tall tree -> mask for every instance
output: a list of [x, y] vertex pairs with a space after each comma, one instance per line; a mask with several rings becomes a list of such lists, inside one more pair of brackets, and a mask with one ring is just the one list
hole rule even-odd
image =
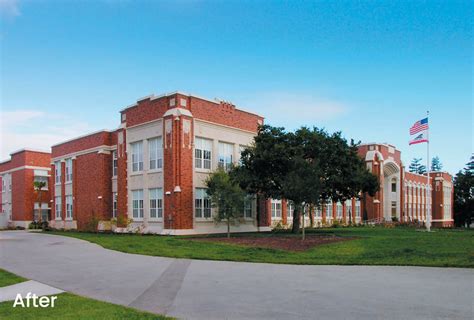
[[465, 226], [469, 227], [474, 219], [474, 171], [473, 158], [471, 155], [471, 159], [464, 170], [459, 171], [456, 175], [454, 179], [454, 218], [456, 226], [460, 227]]
[[254, 139], [254, 144], [242, 152], [241, 165], [232, 170], [231, 175], [247, 192], [261, 194], [268, 198], [286, 199], [294, 202], [293, 223], [292, 232], [299, 232], [301, 216], [305, 214], [303, 208], [305, 203], [318, 206], [330, 198], [335, 201], [348, 199], [357, 196], [366, 191], [373, 195], [378, 189], [378, 179], [367, 170], [364, 161], [357, 155], [357, 146], [353, 142], [349, 145], [339, 132], [331, 135], [321, 129], [304, 127], [294, 132], [287, 132], [282, 128], [278, 128], [265, 125], [259, 128], [258, 134]]
[[[34, 181], [34, 190], [37, 192], [38, 196], [39, 207], [38, 210], [38, 221], [41, 221], [42, 219], [42, 214], [41, 210], [42, 206], [42, 194], [43, 190], [46, 186], [46, 182], [44, 181]], [[36, 222], [36, 219], [35, 220]]]
[[414, 158], [411, 163], [409, 167], [409, 172], [413, 173], [422, 174], [426, 173], [426, 166], [422, 164], [421, 165], [422, 158]]
[[436, 156], [432, 158], [431, 167], [431, 171], [441, 171], [443, 167], [443, 165], [440, 160], [438, 156]]
[[220, 221], [225, 220], [227, 224], [227, 237], [230, 238], [230, 228], [231, 222], [243, 216], [245, 192], [244, 192], [237, 183], [231, 180], [229, 174], [224, 169], [219, 168], [206, 179], [207, 193], [210, 197], [212, 206], [217, 209], [217, 215], [214, 217], [216, 221]]

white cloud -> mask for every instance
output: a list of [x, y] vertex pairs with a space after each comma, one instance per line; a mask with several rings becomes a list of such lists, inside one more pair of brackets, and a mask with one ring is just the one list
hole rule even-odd
[[247, 100], [245, 105], [252, 106], [252, 109], [266, 118], [266, 122], [270, 124], [288, 127], [298, 127], [302, 125], [312, 125], [321, 126], [318, 122], [330, 120], [343, 116], [349, 112], [350, 108], [343, 102], [331, 99], [325, 98], [315, 94], [301, 93], [286, 93], [279, 92], [271, 93], [261, 94]]
[[0, 132], [1, 136], [0, 143], [0, 159], [8, 159], [10, 153], [18, 149], [27, 148], [39, 149], [49, 151], [51, 146], [60, 142], [85, 134], [95, 130], [88, 124], [62, 114], [52, 113], [48, 113], [34, 110], [24, 109], [26, 110], [6, 111], [0, 113]]
[[19, 9], [18, 2], [18, 0], [0, 0], [0, 16], [8, 18], [13, 18], [19, 16], [21, 13]]

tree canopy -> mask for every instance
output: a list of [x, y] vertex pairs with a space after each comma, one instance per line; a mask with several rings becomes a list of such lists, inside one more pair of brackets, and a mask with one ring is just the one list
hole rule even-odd
[[245, 190], [250, 193], [261, 194], [267, 198], [284, 199], [290, 200], [294, 203], [293, 224], [293, 232], [299, 231], [300, 217], [304, 203], [318, 206], [330, 199], [334, 201], [343, 201], [367, 192], [373, 195], [380, 188], [377, 178], [368, 171], [364, 162], [358, 155], [357, 146], [352, 140], [349, 145], [340, 132], [329, 134], [324, 129], [302, 127], [294, 132], [287, 132], [284, 128], [265, 125], [259, 128], [258, 134], [254, 139], [253, 145], [245, 149], [241, 156], [241, 164], [231, 171], [231, 176]]
[[426, 172], [426, 166], [421, 163], [422, 159], [423, 158], [414, 158], [411, 163], [409, 167], [409, 172], [414, 173], [421, 174], [425, 174]]
[[440, 160], [438, 156], [436, 156], [432, 158], [431, 167], [431, 171], [441, 171], [443, 167], [443, 165]]
[[227, 236], [230, 237], [230, 225], [232, 221], [243, 216], [245, 193], [236, 182], [231, 180], [229, 175], [223, 168], [219, 168], [211, 174], [206, 180], [207, 192], [210, 198], [212, 206], [217, 209], [217, 213], [214, 217], [216, 221], [226, 220], [227, 224]]
[[472, 155], [470, 160], [464, 170], [459, 171], [456, 175], [454, 179], [454, 218], [456, 226], [463, 226], [467, 225], [469, 227], [474, 218], [473, 216], [474, 210], [474, 158]]

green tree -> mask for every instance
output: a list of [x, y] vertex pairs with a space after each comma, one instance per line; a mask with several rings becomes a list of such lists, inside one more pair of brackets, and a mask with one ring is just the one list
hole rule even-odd
[[436, 156], [432, 158], [431, 167], [431, 171], [441, 171], [443, 167], [443, 166], [438, 156]]
[[234, 180], [239, 182], [240, 186], [249, 193], [262, 194], [267, 198], [286, 199], [294, 202], [293, 223], [292, 232], [299, 232], [301, 217], [304, 213], [303, 206], [307, 204], [318, 206], [330, 198], [335, 201], [341, 201], [358, 196], [364, 192], [369, 192], [373, 195], [378, 189], [378, 182], [376, 177], [367, 171], [364, 161], [357, 155], [357, 145], [351, 142], [350, 146], [339, 132], [330, 135], [326, 131], [316, 128], [311, 129], [304, 127], [294, 132], [286, 132], [284, 129], [265, 125], [260, 127], [253, 144], [242, 152], [241, 165], [234, 168], [231, 173]]
[[459, 227], [464, 226], [469, 227], [474, 219], [473, 215], [474, 211], [474, 171], [473, 158], [472, 155], [470, 161], [464, 170], [459, 171], [456, 175], [454, 179], [454, 215], [455, 225]]
[[[33, 183], [34, 189], [38, 195], [39, 208], [38, 209], [38, 221], [40, 221], [41, 223], [42, 217], [41, 209], [42, 207], [42, 196], [43, 190], [46, 186], [46, 182], [44, 181], [34, 181], [34, 185]], [[35, 219], [34, 219], [35, 221], [37, 220]]]
[[214, 217], [216, 221], [226, 220], [227, 226], [227, 237], [230, 238], [230, 228], [231, 222], [242, 217], [243, 215], [245, 193], [235, 181], [231, 180], [230, 176], [224, 169], [219, 168], [208, 177], [206, 181], [207, 191], [211, 201], [211, 205], [217, 209], [217, 215]]
[[414, 158], [411, 163], [409, 167], [409, 172], [414, 173], [421, 174], [425, 174], [426, 172], [426, 166], [421, 164], [422, 158]]

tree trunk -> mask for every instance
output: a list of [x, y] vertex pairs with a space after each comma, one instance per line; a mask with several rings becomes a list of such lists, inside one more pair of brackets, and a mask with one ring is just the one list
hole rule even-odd
[[227, 218], [227, 238], [230, 238], [230, 218]]
[[293, 218], [292, 233], [296, 234], [297, 233], [299, 232], [300, 226], [300, 214], [299, 205], [295, 203], [294, 211], [293, 214]]
[[310, 223], [310, 227], [313, 228], [314, 226], [314, 216], [313, 214], [315, 206], [311, 204], [309, 207], [309, 213]]
[[305, 219], [304, 212], [303, 210], [302, 221], [302, 239], [304, 242], [305, 238]]

